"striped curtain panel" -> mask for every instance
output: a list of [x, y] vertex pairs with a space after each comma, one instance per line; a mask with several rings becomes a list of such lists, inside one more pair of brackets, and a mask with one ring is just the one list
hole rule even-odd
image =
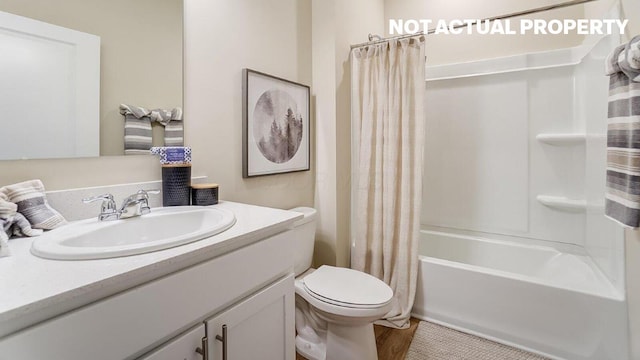
[[606, 216], [626, 227], [637, 229], [640, 225], [640, 36], [636, 36], [628, 43], [616, 48], [606, 61], [606, 72], [610, 79], [608, 105], [607, 162], [605, 209]]
[[421, 205], [423, 132], [424, 114], [423, 106], [425, 85], [425, 39], [423, 35], [411, 38], [395, 39], [379, 44], [353, 49], [351, 54], [352, 156], [352, 177], [351, 268], [371, 274], [386, 282], [394, 291], [393, 307], [379, 324], [397, 328], [407, 328], [416, 291], [418, 258], [417, 250]]

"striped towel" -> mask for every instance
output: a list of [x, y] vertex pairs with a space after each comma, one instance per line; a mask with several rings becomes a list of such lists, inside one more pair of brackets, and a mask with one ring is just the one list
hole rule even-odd
[[180, 146], [184, 146], [184, 134], [182, 113], [182, 109], [178, 107], [171, 110], [172, 111], [160, 110], [152, 110], [152, 118], [156, 117], [160, 117], [164, 120], [161, 123], [165, 125], [164, 134], [164, 147]]
[[37, 229], [33, 229], [27, 219], [21, 214], [17, 212], [17, 205], [9, 201], [8, 196], [0, 192], [0, 257], [9, 256], [10, 254], [8, 243], [9, 237], [13, 235], [20, 236], [37, 236], [42, 234], [42, 230]]
[[607, 179], [605, 199], [605, 215], [626, 227], [635, 228], [640, 227], [640, 36], [636, 36], [628, 43], [616, 48], [606, 61], [606, 72], [610, 79], [608, 105], [607, 162]]
[[50, 230], [67, 223], [64, 217], [49, 205], [46, 199], [44, 186], [40, 180], [32, 180], [10, 185], [0, 188], [0, 193], [4, 194], [8, 201], [17, 205], [17, 212], [21, 214], [26, 218], [33, 228], [38, 229]]
[[171, 110], [158, 109], [150, 110], [142, 107], [120, 104], [120, 113], [125, 117], [125, 132], [124, 139], [125, 155], [148, 154], [152, 144], [152, 122], [157, 122], [165, 127], [164, 131], [165, 135], [164, 142], [165, 146], [182, 146], [184, 142], [183, 135], [182, 109], [178, 107]]
[[17, 211], [17, 205], [14, 204], [8, 201], [8, 199], [5, 194], [0, 193], [0, 257], [9, 256], [10, 252], [8, 245], [9, 234], [10, 234], [9, 230], [13, 224], [14, 216]]

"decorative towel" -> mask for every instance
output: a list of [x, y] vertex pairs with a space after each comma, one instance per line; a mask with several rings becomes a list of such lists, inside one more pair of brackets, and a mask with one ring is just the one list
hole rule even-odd
[[605, 200], [605, 215], [626, 227], [635, 228], [640, 227], [640, 36], [636, 36], [629, 43], [617, 47], [606, 60], [606, 72], [610, 78], [608, 104], [607, 160], [607, 178]]
[[8, 199], [5, 194], [0, 193], [0, 257], [9, 256], [10, 252], [8, 245], [8, 241], [9, 237], [6, 230], [9, 230], [13, 223], [14, 216], [17, 211], [17, 205], [14, 204], [8, 201]]
[[8, 240], [11, 235], [22, 236], [36, 236], [41, 235], [43, 231], [39, 229], [33, 229], [27, 219], [21, 214], [17, 212], [17, 205], [9, 201], [7, 196], [3, 193], [0, 192], [0, 257], [6, 256], [10, 255], [8, 244]]
[[158, 110], [152, 110], [151, 118], [153, 119], [155, 115], [158, 119], [162, 117], [163, 121], [155, 120], [165, 125], [164, 134], [164, 147], [184, 146], [184, 133], [182, 117], [182, 108], [175, 108], [170, 111], [157, 109]]
[[9, 201], [17, 205], [17, 212], [23, 215], [29, 222], [34, 229], [39, 229], [50, 230], [67, 223], [64, 217], [49, 205], [46, 199], [44, 186], [40, 180], [31, 180], [20, 183], [6, 186], [0, 189], [0, 193], [3, 193]]
[[165, 136], [164, 140], [165, 146], [182, 146], [184, 142], [183, 133], [182, 109], [178, 107], [171, 110], [158, 109], [150, 110], [142, 107], [120, 104], [120, 113], [125, 117], [125, 132], [124, 139], [125, 155], [144, 154], [148, 154], [152, 144], [152, 129], [151, 122], [155, 121], [165, 127]]

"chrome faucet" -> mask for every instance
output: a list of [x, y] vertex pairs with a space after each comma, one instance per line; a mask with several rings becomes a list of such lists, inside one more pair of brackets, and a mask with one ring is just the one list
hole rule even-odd
[[148, 202], [149, 198], [148, 194], [159, 194], [160, 190], [139, 190], [138, 192], [127, 197], [123, 202], [119, 210], [120, 216], [121, 219], [147, 214], [151, 211]]
[[123, 202], [119, 209], [116, 208], [116, 204], [113, 195], [109, 194], [105, 194], [93, 197], [82, 199], [83, 203], [90, 203], [95, 201], [102, 200], [101, 211], [98, 217], [99, 221], [105, 221], [123, 219], [147, 214], [151, 211], [148, 202], [149, 198], [148, 194], [159, 194], [160, 190], [139, 190], [138, 192], [127, 197]]

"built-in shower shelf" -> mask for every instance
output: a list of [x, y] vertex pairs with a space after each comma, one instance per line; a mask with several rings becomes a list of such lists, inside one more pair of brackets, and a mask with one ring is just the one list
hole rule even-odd
[[575, 212], [582, 212], [586, 210], [587, 205], [585, 200], [568, 199], [564, 197], [543, 195], [538, 195], [537, 198], [538, 202], [548, 207], [557, 209], [559, 210]]
[[573, 145], [577, 145], [585, 143], [586, 139], [586, 134], [582, 133], [543, 133], [537, 135], [536, 138], [540, 142], [552, 145], [559, 146]]

